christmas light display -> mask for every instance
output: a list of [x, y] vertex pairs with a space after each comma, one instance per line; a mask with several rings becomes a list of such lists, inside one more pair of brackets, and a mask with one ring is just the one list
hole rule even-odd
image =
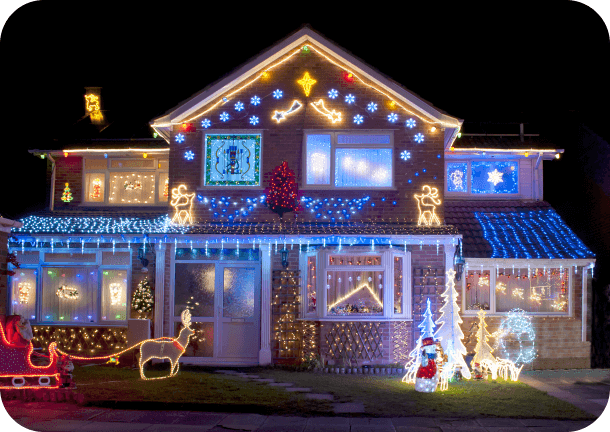
[[[496, 338], [496, 344], [495, 348], [497, 355], [501, 355], [505, 359], [512, 361], [516, 365], [521, 365], [532, 362], [537, 356], [537, 352], [535, 346], [535, 332], [531, 320], [531, 316], [527, 315], [525, 311], [518, 308], [510, 310], [507, 315], [502, 321], [497, 331], [491, 335]], [[514, 348], [518, 343], [518, 350], [516, 353]]]
[[495, 186], [499, 183], [504, 181], [502, 179], [503, 173], [497, 171], [497, 169], [494, 169], [494, 171], [488, 173], [488, 182], [493, 183], [494, 187]]
[[[427, 337], [422, 340], [422, 350], [420, 367], [418, 367], [415, 379], [415, 390], [419, 392], [424, 392], [428, 393], [435, 392], [439, 381], [440, 373], [435, 361], [436, 357], [436, 346], [432, 337]], [[441, 390], [445, 390], [442, 387]]]
[[301, 102], [297, 100], [294, 100], [291, 105], [289, 109], [284, 111], [279, 111], [275, 110], [274, 113], [271, 118], [275, 120], [279, 123], [286, 118], [286, 116], [290, 115], [298, 111], [303, 106]]
[[204, 178], [206, 186], [260, 186], [261, 146], [261, 135], [256, 133], [251, 135], [205, 135], [205, 173]]
[[487, 329], [487, 325], [485, 319], [486, 312], [484, 310], [480, 310], [477, 314], [479, 318], [479, 322], [477, 334], [477, 343], [475, 347], [475, 355], [471, 362], [471, 366], [473, 366], [477, 363], [481, 365], [482, 368], [486, 368], [492, 372], [492, 379], [496, 379], [496, 358], [492, 355], [493, 349], [489, 346], [488, 341], [490, 334]]
[[109, 201], [114, 204], [145, 204], [155, 202], [155, 174], [147, 175], [135, 172], [136, 173], [116, 173], [111, 176], [111, 189]]
[[172, 199], [170, 204], [174, 209], [174, 215], [171, 222], [181, 225], [193, 224], [192, 215], [192, 208], [193, 200], [196, 195], [194, 192], [189, 194], [186, 193], [186, 186], [183, 184], [172, 190]]
[[496, 161], [492, 162], [484, 161], [471, 161], [471, 193], [478, 194], [515, 194], [519, 192], [519, 166], [518, 162], [506, 161]]
[[426, 305], [427, 303], [426, 309], [424, 313], [422, 322], [418, 326], [420, 329], [420, 335], [416, 342], [415, 347], [409, 354], [410, 359], [405, 366], [406, 373], [401, 382], [410, 383], [415, 383], [417, 372], [421, 364], [422, 358], [422, 341], [426, 338], [432, 338], [434, 334], [434, 329], [436, 326], [432, 317], [430, 298], [427, 298]]
[[310, 93], [311, 89], [312, 86], [317, 82], [315, 79], [311, 78], [308, 72], [305, 72], [304, 77], [299, 80], [296, 82], [302, 86], [305, 93], [305, 96], [308, 97]]
[[154, 297], [151, 285], [147, 278], [139, 282], [136, 290], [133, 295], [131, 308], [138, 312], [139, 316], [145, 315], [152, 311], [154, 304]]
[[111, 283], [109, 286], [109, 290], [111, 302], [111, 305], [120, 305], [121, 301], [121, 297], [123, 289], [122, 285], [118, 283]]
[[95, 178], [92, 183], [92, 191], [90, 194], [90, 198], [95, 199], [100, 198], [101, 194], [101, 192], [102, 180], [99, 178]]
[[73, 199], [71, 191], [69, 187], [69, 183], [65, 183], [65, 187], [62, 194], [61, 199], [64, 202], [68, 203], [72, 201]]
[[439, 198], [438, 189], [426, 185], [422, 187], [423, 193], [420, 195], [415, 194], [414, 197], [416, 198], [419, 212], [418, 225], [428, 226], [437, 225], [441, 225], [440, 221], [435, 211], [437, 206], [441, 204], [441, 200]]
[[18, 295], [19, 303], [22, 304], [26, 304], [29, 302], [29, 298], [31, 290], [31, 284], [28, 282], [19, 282], [17, 286], [18, 288]]
[[459, 368], [463, 376], [468, 380], [472, 377], [463, 356], [468, 352], [462, 342], [464, 335], [459, 324], [463, 322], [459, 314], [460, 309], [457, 303], [458, 292], [455, 289], [455, 271], [451, 269], [446, 272], [446, 289], [442, 294], [445, 303], [440, 309], [441, 315], [435, 324], [440, 325], [433, 338], [439, 340], [448, 359], [443, 368], [441, 375], [441, 390], [445, 390], [448, 385], [448, 381], [453, 375], [456, 369]]
[[468, 163], [455, 163], [451, 162], [446, 164], [447, 188], [447, 192], [467, 192], [467, 185], [466, 181], [467, 177]]
[[79, 293], [77, 289], [75, 288], [62, 285], [61, 287], [56, 290], [56, 296], [62, 299], [73, 300], [77, 300], [79, 297]]
[[89, 112], [99, 111], [100, 109], [100, 104], [98, 95], [90, 94], [89, 95], [85, 95], [86, 106], [86, 110]]
[[320, 99], [316, 102], [309, 103], [315, 110], [329, 119], [333, 123], [339, 122], [342, 120], [341, 116], [342, 116], [341, 112], [337, 112], [334, 108], [332, 111], [328, 110], [324, 105], [324, 100]]
[[409, 151], [405, 150], [400, 153], [400, 155], [401, 159], [405, 161], [409, 160], [411, 157], [411, 153]]
[[288, 166], [285, 160], [281, 165], [276, 167], [270, 174], [269, 186], [265, 189], [266, 203], [268, 208], [282, 217], [284, 213], [300, 210], [300, 201], [297, 182], [295, 174]]

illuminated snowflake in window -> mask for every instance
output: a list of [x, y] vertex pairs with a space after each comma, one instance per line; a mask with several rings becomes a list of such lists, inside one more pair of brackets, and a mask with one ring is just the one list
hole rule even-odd
[[370, 102], [367, 106], [367, 110], [371, 112], [373, 112], [377, 110], [377, 104], [373, 102]]
[[184, 142], [185, 138], [185, 136], [184, 135], [179, 133], [175, 136], [175, 140], [177, 143], [181, 143]]
[[210, 127], [211, 123], [212, 122], [208, 119], [203, 119], [201, 123], [202, 127], [206, 128]]
[[237, 102], [235, 105], [235, 109], [236, 111], [240, 111], [244, 109], [244, 104], [241, 102]]
[[277, 99], [278, 99], [282, 98], [283, 94], [283, 92], [279, 89], [278, 89], [273, 92], [273, 97]]
[[419, 133], [415, 135], [414, 138], [417, 143], [422, 143], [424, 140], [424, 135], [420, 133]]
[[363, 121], [363, 116], [361, 115], [357, 115], [355, 116], [354, 117], [354, 123], [358, 124], [358, 125], [362, 123]]
[[220, 120], [224, 122], [226, 122], [229, 118], [229, 117], [228, 113], [224, 112], [220, 114]]
[[331, 89], [328, 93], [329, 98], [331, 99], [335, 99], [338, 95], [338, 91], [334, 89]]
[[406, 161], [410, 159], [411, 157], [411, 155], [409, 151], [405, 150], [401, 152], [400, 156], [402, 160]]
[[250, 124], [255, 125], [257, 125], [259, 122], [259, 118], [256, 116], [252, 116], [250, 119]]
[[392, 113], [388, 115], [388, 121], [392, 122], [393, 123], [397, 121], [398, 119], [398, 115], [394, 113]]
[[351, 104], [355, 102], [355, 96], [351, 94], [350, 94], [345, 97], [345, 101], [346, 103]]
[[255, 96], [252, 97], [250, 101], [251, 104], [256, 106], [260, 104], [261, 100], [260, 97], [259, 97], [255, 95]]
[[407, 120], [405, 124], [407, 127], [411, 128], [415, 127], [416, 123], [414, 119], [411, 118]]
[[190, 151], [185, 152], [184, 155], [185, 159], [190, 161], [194, 159], [194, 152]]
[[488, 180], [486, 181], [493, 183], [495, 187], [498, 183], [503, 182], [502, 178], [503, 174], [504, 173], [500, 172], [496, 169], [494, 169], [494, 171], [488, 173]]

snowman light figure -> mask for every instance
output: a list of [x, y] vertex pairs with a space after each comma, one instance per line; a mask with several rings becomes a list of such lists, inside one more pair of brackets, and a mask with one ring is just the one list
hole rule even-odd
[[433, 392], [436, 390], [439, 380], [439, 372], [435, 362], [436, 356], [436, 346], [432, 337], [427, 337], [422, 340], [422, 344], [423, 350], [421, 363], [416, 375], [415, 390], [421, 392]]

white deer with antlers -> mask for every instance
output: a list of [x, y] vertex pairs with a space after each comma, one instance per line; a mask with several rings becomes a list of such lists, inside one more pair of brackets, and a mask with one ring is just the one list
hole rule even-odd
[[[189, 341], [190, 337], [194, 334], [194, 330], [190, 328], [191, 322], [191, 315], [189, 309], [182, 311], [181, 320], [184, 326], [181, 330], [177, 338], [171, 338], [165, 337], [156, 339], [148, 340], [142, 343], [140, 349], [140, 362], [139, 360], [140, 374], [142, 379], [159, 379], [172, 377], [177, 374], [179, 367], [179, 360], [185, 351]], [[154, 378], [147, 378], [144, 374], [143, 366], [147, 361], [153, 359], [169, 359], [171, 365], [170, 370], [170, 374], [166, 376]]]

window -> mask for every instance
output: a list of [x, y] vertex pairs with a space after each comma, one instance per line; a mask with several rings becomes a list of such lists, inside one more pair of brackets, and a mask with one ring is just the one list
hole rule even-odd
[[261, 134], [256, 134], [242, 135], [205, 135], [204, 148], [203, 186], [260, 186], [261, 152]]
[[126, 158], [122, 159], [114, 158], [109, 159], [103, 158], [86, 158], [84, 162], [84, 202], [96, 204], [121, 205], [153, 205], [166, 203], [169, 197], [168, 166], [168, 161], [164, 159], [148, 158]]
[[322, 249], [315, 252], [307, 253], [301, 258], [301, 271], [304, 276], [303, 287], [303, 296], [306, 300], [303, 309], [303, 316], [308, 317], [330, 318], [351, 317], [378, 317], [382, 318], [399, 317], [408, 318], [410, 314], [410, 297], [407, 293], [407, 284], [404, 276], [408, 260], [406, 254], [390, 250], [376, 251], [353, 249], [348, 252], [338, 252], [334, 250]]
[[311, 133], [305, 135], [305, 158], [306, 186], [321, 186], [327, 188], [393, 188], [393, 138], [391, 134], [352, 134], [336, 132], [328, 133]]
[[462, 162], [446, 162], [446, 192], [451, 193], [467, 193], [480, 195], [485, 194], [519, 194], [519, 165], [518, 161], [464, 161]]
[[131, 255], [129, 251], [116, 251], [114, 255], [110, 252], [61, 250], [50, 252], [26, 252], [27, 255], [18, 253], [18, 259], [36, 256], [36, 259], [25, 259], [21, 261], [22, 266], [11, 280], [11, 313], [24, 316], [34, 322], [47, 323], [104, 323], [125, 322], [128, 317], [128, 305], [130, 281]]
[[569, 313], [570, 268], [549, 268], [545, 267], [535, 268], [530, 266], [530, 268], [495, 268], [468, 270], [464, 285], [464, 293], [465, 311], [474, 313], [480, 309], [500, 313], [505, 313], [516, 307], [530, 313]]

